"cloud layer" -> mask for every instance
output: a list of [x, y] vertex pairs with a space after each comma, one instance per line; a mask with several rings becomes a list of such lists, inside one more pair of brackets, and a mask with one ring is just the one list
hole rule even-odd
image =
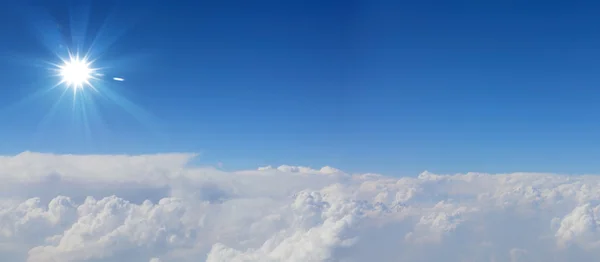
[[317, 169], [290, 166], [270, 167], [231, 172], [210, 168], [188, 167], [187, 163], [195, 156], [191, 154], [172, 154], [129, 156], [121, 155], [55, 155], [26, 152], [16, 156], [0, 157], [0, 257], [7, 261], [141, 261], [146, 262], [191, 261], [442, 261], [571, 261], [594, 258], [600, 256], [600, 178], [595, 176], [575, 176], [531, 173], [438, 175], [425, 172], [415, 177], [396, 178], [372, 174], [349, 174], [331, 167]]

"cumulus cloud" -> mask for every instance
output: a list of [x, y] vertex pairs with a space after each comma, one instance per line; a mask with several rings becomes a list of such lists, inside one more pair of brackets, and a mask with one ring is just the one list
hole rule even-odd
[[7, 261], [141, 261], [145, 262], [176, 261], [508, 261], [571, 261], [597, 258], [600, 254], [600, 178], [593, 176], [578, 176], [527, 173], [499, 174], [476, 173], [441, 175], [426, 172], [413, 177], [392, 177], [375, 174], [350, 174], [331, 167], [314, 168], [293, 166], [268, 167], [230, 172], [210, 167], [193, 167], [188, 164], [195, 154], [119, 155], [57, 155], [27, 152], [14, 156], [0, 157], [0, 257]]

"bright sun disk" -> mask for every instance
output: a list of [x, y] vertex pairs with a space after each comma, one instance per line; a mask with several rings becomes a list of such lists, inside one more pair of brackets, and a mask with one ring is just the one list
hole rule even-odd
[[63, 65], [59, 66], [60, 70], [60, 75], [63, 77], [61, 82], [66, 83], [67, 86], [73, 88], [83, 88], [84, 85], [91, 85], [89, 81], [92, 77], [93, 69], [90, 68], [91, 62], [86, 61], [85, 59], [81, 59], [78, 57], [71, 57], [69, 61], [65, 61]]

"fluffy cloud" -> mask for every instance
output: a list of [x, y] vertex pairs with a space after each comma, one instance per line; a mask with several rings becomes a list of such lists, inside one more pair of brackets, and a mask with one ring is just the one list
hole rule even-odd
[[191, 167], [186, 164], [196, 155], [191, 154], [133, 155], [92, 155], [82, 156], [27, 153], [0, 158], [0, 256], [6, 261], [141, 261], [145, 262], [178, 261], [517, 261], [570, 261], [595, 258], [600, 255], [600, 178], [595, 176], [577, 176], [526, 173], [437, 175], [426, 172], [414, 177], [388, 177], [375, 174], [349, 174], [331, 167], [316, 168], [285, 166], [228, 172], [209, 167]]

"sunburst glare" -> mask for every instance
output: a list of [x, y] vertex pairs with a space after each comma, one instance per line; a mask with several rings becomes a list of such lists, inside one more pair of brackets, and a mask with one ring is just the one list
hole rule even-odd
[[[108, 122], [121, 121], [125, 115], [129, 115], [131, 122], [137, 122], [141, 127], [162, 138], [162, 133], [158, 124], [159, 120], [144, 108], [125, 97], [123, 93], [136, 94], [131, 90], [136, 84], [136, 77], [121, 75], [123, 67], [127, 65], [127, 71], [140, 67], [137, 57], [149, 55], [144, 53], [127, 54], [115, 52], [114, 47], [119, 37], [126, 35], [127, 29], [133, 26], [132, 21], [121, 21], [112, 12], [122, 12], [116, 9], [107, 14], [103, 21], [91, 24], [88, 10], [93, 6], [83, 1], [73, 5], [68, 17], [59, 19], [40, 9], [32, 11], [31, 20], [32, 33], [37, 36], [49, 55], [43, 58], [39, 53], [15, 55], [17, 62], [42, 69], [38, 78], [32, 80], [36, 88], [31, 88], [31, 92], [20, 99], [6, 105], [0, 105], [0, 116], [13, 114], [33, 105], [44, 105], [48, 108], [42, 112], [33, 143], [44, 143], [48, 129], [59, 128], [72, 135], [84, 134], [92, 142], [95, 135], [110, 135], [113, 128]], [[79, 141], [88, 145], [95, 144], [89, 141]], [[117, 111], [115, 107], [122, 110]]]

